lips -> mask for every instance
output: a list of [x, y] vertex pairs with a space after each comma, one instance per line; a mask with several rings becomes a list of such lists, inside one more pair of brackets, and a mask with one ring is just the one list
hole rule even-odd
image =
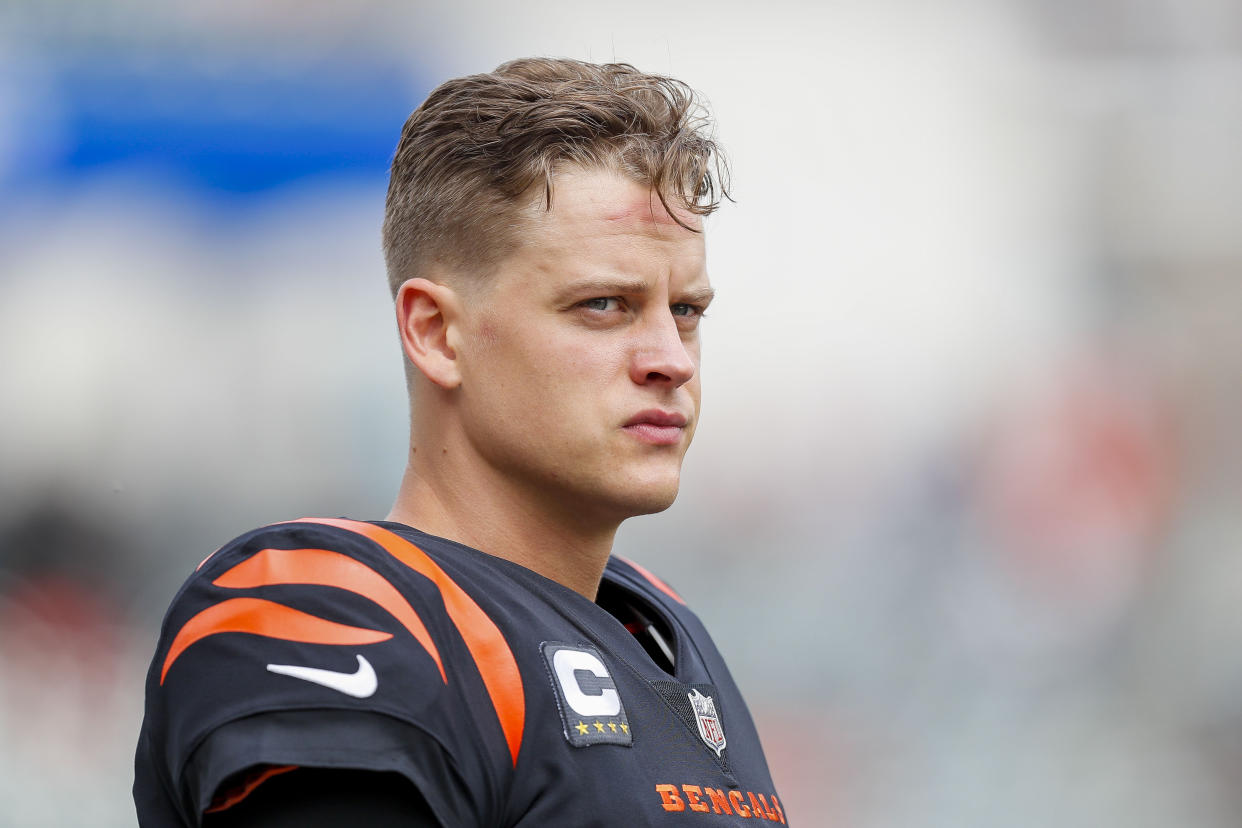
[[674, 427], [681, 428], [685, 426], [687, 421], [686, 417], [676, 412], [667, 412], [656, 408], [638, 413], [625, 423], [626, 427], [643, 424], [649, 424], [662, 427]]
[[687, 421], [686, 417], [680, 413], [654, 409], [640, 412], [629, 419], [623, 426], [623, 430], [645, 443], [653, 445], [674, 445], [681, 441]]

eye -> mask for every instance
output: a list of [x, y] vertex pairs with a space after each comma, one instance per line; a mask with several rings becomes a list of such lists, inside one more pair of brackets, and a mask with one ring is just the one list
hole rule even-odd
[[673, 303], [669, 307], [678, 328], [685, 334], [690, 334], [696, 332], [706, 310], [705, 306], [692, 303]]
[[580, 306], [589, 310], [604, 312], [614, 311], [620, 309], [621, 300], [617, 297], [596, 297], [581, 302]]
[[699, 305], [688, 303], [676, 303], [669, 306], [671, 311], [674, 316], [691, 318], [699, 318], [705, 316], [705, 308]]

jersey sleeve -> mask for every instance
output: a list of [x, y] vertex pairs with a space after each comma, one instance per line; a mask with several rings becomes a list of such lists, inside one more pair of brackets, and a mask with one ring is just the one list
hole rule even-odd
[[145, 800], [162, 799], [184, 825], [197, 825], [224, 783], [251, 768], [292, 766], [397, 772], [414, 783], [438, 819], [445, 825], [485, 824], [497, 806], [497, 768], [503, 768], [503, 739], [492, 720], [478, 716], [480, 683], [434, 584], [410, 571], [364, 538], [321, 524], [283, 524], [244, 535], [206, 560], [177, 595], [167, 615], [147, 681], [147, 707], [139, 745], [135, 789], [141, 818]]
[[224, 812], [209, 814], [204, 821], [205, 828], [339, 828], [343, 826], [361, 825], [367, 828], [432, 828], [443, 825], [431, 814], [422, 796], [397, 774], [356, 771], [303, 769], [293, 773], [278, 773], [242, 802]]

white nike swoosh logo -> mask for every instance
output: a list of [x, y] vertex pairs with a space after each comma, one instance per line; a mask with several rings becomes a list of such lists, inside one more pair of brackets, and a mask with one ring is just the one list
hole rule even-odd
[[372, 666], [362, 655], [357, 654], [358, 668], [354, 673], [341, 672], [318, 668], [294, 665], [267, 664], [267, 670], [274, 673], [286, 675], [321, 685], [356, 698], [367, 698], [374, 694], [378, 685], [377, 676]]

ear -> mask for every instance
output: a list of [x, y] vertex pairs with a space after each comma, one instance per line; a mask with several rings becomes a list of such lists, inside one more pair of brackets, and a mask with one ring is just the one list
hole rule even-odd
[[414, 278], [404, 282], [398, 290], [395, 307], [403, 349], [408, 359], [433, 383], [446, 389], [456, 388], [462, 382], [456, 351], [452, 344], [456, 337], [454, 326], [459, 323], [460, 303], [456, 294], [450, 287], [422, 278]]

